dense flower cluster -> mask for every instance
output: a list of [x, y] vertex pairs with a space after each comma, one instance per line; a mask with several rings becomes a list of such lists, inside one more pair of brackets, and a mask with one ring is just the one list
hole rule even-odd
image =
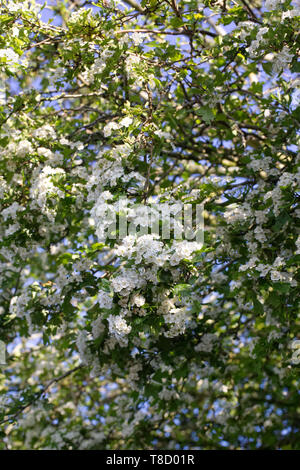
[[0, 46], [0, 275], [0, 338], [7, 346], [7, 361], [0, 382], [1, 449], [98, 449], [133, 448], [182, 449], [299, 448], [299, 262], [300, 258], [299, 211], [300, 164], [299, 141], [299, 46], [295, 37], [299, 27], [299, 7], [291, 0], [241, 1], [128, 2], [106, 1], [89, 7], [85, 2], [57, 2], [56, 6], [10, 0], [0, 6], [0, 22], [3, 33]]

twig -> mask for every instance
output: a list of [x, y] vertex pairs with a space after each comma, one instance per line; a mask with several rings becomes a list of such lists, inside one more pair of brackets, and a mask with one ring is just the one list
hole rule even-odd
[[5, 419], [0, 422], [0, 424], [3, 424], [10, 421], [15, 419], [16, 418], [26, 409], [30, 407], [44, 395], [54, 383], [57, 383], [75, 372], [83, 367], [83, 365], [80, 365], [71, 370], [68, 371], [61, 376], [53, 379], [46, 385], [45, 385], [35, 398], [30, 401], [30, 402], [23, 406], [12, 416]]

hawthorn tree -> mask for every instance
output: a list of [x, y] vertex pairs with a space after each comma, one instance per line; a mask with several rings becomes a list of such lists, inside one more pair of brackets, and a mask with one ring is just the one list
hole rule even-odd
[[[40, 3], [1, 1], [0, 75], [1, 79], [0, 123], [1, 213], [0, 244], [0, 338], [7, 350], [0, 376], [1, 449], [300, 449], [299, 365], [299, 261], [300, 257], [299, 218], [299, 98], [299, 3], [288, 0], [156, 0], [61, 1]], [[117, 226], [114, 238], [106, 231], [113, 215], [119, 221], [125, 215], [141, 228], [147, 227], [145, 211], [155, 201], [161, 208], [204, 205], [204, 243], [171, 237], [176, 227], [172, 225], [169, 239], [148, 231], [120, 237]]]

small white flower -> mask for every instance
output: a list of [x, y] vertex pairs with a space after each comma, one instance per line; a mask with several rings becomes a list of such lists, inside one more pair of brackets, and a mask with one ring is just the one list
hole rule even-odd
[[115, 130], [119, 129], [119, 125], [115, 122], [110, 122], [104, 127], [103, 131], [104, 137], [110, 137], [113, 130]]
[[140, 307], [144, 305], [145, 304], [145, 300], [144, 296], [136, 294], [137, 295], [134, 295], [132, 299], [132, 303], [138, 307]]
[[123, 118], [120, 122], [120, 126], [127, 127], [128, 127], [132, 124], [133, 120], [133, 119], [127, 116], [128, 117]]
[[133, 33], [131, 37], [134, 43], [134, 44], [138, 46], [139, 45], [143, 42], [143, 34], [141, 33], [135, 32], [137, 33]]
[[113, 305], [113, 300], [111, 296], [110, 297], [110, 293], [103, 290], [100, 290], [97, 297], [97, 301], [101, 309], [102, 308], [107, 309], [111, 309]]

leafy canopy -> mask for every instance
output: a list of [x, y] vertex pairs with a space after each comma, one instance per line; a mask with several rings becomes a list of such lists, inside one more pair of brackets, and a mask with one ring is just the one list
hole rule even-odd
[[[0, 385], [1, 448], [13, 449], [253, 449], [299, 449], [299, 261], [300, 257], [299, 202], [299, 5], [289, 0], [219, 0], [101, 1], [97, 3], [64, 1], [39, 3], [1, 1], [0, 86], [0, 191], [1, 195], [0, 262], [1, 271], [0, 338], [7, 347], [6, 364], [1, 366]], [[204, 244], [147, 234], [109, 237], [106, 231], [112, 213], [118, 220], [132, 213], [134, 205], [147, 208], [154, 201], [165, 207], [187, 204], [204, 204]], [[137, 225], [145, 227], [145, 215], [141, 209]]]

